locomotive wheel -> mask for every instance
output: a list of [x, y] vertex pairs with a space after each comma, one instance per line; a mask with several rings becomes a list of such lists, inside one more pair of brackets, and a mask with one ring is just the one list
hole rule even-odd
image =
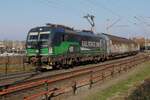
[[59, 68], [60, 70], [61, 66], [59, 62], [55, 62], [55, 65], [53, 65], [53, 68], [58, 70]]
[[64, 64], [62, 67], [65, 69], [68, 69], [69, 67], [69, 65], [68, 64]]

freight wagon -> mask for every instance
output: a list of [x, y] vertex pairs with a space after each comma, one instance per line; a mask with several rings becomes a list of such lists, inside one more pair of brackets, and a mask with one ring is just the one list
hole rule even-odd
[[100, 36], [104, 36], [103, 37], [107, 44], [106, 43], [107, 51], [107, 57], [111, 57], [111, 58], [119, 56], [125, 56], [137, 54], [139, 50], [139, 45], [133, 41], [132, 40], [121, 37], [116, 36], [103, 33], [99, 35], [102, 35]]

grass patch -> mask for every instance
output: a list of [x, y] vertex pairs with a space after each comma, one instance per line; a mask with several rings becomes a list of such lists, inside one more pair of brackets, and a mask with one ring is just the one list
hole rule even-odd
[[147, 62], [145, 63], [141, 65], [139, 65], [143, 67], [134, 74], [132, 75], [127, 79], [122, 81], [120, 81], [117, 83], [109, 87], [104, 90], [98, 92], [93, 95], [91, 95], [87, 96], [86, 100], [106, 100], [111, 97], [119, 93], [121, 93], [125, 92], [130, 88], [131, 88], [132, 85], [136, 84], [149, 77], [150, 77], [150, 62]]

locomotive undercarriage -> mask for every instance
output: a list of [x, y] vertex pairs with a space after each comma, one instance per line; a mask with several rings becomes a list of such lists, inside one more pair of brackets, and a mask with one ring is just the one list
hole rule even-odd
[[107, 56], [105, 55], [98, 55], [92, 56], [88, 55], [80, 56], [82, 55], [71, 54], [73, 55], [68, 55], [64, 56], [64, 55], [56, 57], [32, 57], [28, 58], [28, 63], [30, 63], [34, 65], [35, 66], [39, 66], [39, 61], [41, 62], [40, 66], [42, 67], [40, 68], [49, 69], [58, 69], [67, 68], [71, 68], [75, 66], [83, 65], [92, 63], [96, 63], [101, 62], [105, 60], [106, 60]]
[[[111, 59], [119, 58], [132, 55], [134, 55], [138, 52], [128, 52], [126, 53], [118, 54], [102, 55], [93, 55], [95, 56], [89, 55], [81, 55], [73, 54], [67, 55], [63, 55], [55, 57], [45, 57], [47, 56], [41, 57], [43, 56], [37, 57], [32, 57], [27, 60], [31, 61], [29, 62], [35, 65], [36, 67], [40, 66], [41, 69], [47, 69], [45, 70], [52, 69], [56, 69], [71, 68], [75, 66], [84, 65], [89, 64], [102, 62], [106, 60]], [[40, 62], [42, 64], [39, 64], [39, 60]]]

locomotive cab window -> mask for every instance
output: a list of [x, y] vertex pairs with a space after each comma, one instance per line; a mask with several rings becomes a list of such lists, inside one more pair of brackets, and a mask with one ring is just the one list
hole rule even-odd
[[28, 38], [28, 40], [37, 40], [38, 38], [38, 33], [36, 32], [30, 32]]
[[46, 41], [49, 37], [49, 34], [41, 34], [40, 37], [41, 41], [42, 39], [46, 39]]
[[30, 35], [29, 38], [29, 40], [37, 40], [38, 39], [38, 35]]
[[51, 34], [45, 33], [44, 34], [40, 34], [40, 40], [48, 40], [50, 35]]

